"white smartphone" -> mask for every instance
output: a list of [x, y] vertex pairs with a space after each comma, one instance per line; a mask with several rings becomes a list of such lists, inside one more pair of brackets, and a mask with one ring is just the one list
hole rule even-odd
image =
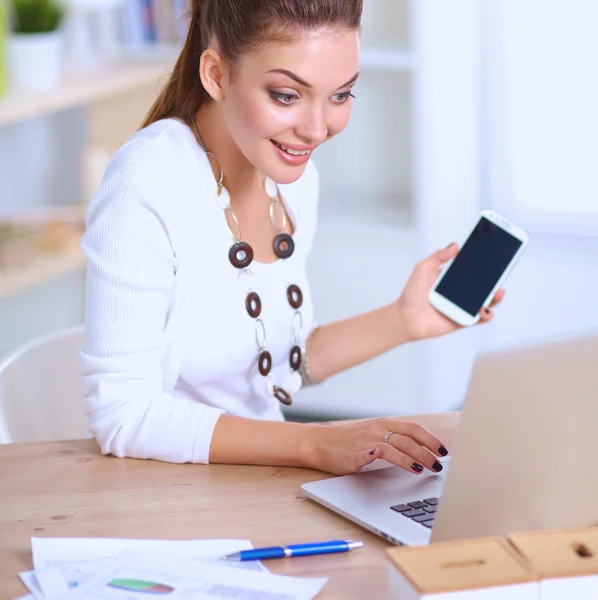
[[442, 271], [429, 294], [430, 303], [440, 312], [462, 326], [473, 325], [479, 321], [481, 308], [487, 308], [528, 245], [529, 238], [524, 230], [493, 210], [483, 210], [478, 221], [455, 257]]

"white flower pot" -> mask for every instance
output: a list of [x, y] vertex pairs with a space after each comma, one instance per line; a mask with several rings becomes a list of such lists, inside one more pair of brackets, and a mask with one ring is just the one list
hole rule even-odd
[[29, 34], [11, 34], [8, 39], [7, 50], [9, 81], [11, 85], [16, 88], [37, 91], [49, 91], [59, 87], [62, 80], [63, 70], [63, 35], [61, 31], [56, 32]]

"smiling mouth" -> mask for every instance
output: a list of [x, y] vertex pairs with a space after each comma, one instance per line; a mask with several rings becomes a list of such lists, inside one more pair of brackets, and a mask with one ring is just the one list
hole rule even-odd
[[279, 148], [285, 152], [291, 155], [296, 156], [305, 156], [311, 154], [312, 150], [301, 151], [297, 150], [290, 149], [277, 142], [273, 140], [271, 141]]

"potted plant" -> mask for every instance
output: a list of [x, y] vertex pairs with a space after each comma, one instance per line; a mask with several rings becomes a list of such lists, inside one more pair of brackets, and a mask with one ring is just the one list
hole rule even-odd
[[41, 91], [48, 91], [59, 86], [62, 78], [63, 64], [62, 46], [63, 36], [61, 28], [65, 13], [64, 7], [59, 0], [12, 0], [12, 8], [10, 26], [11, 31], [8, 41], [8, 70], [11, 84], [22, 89]]

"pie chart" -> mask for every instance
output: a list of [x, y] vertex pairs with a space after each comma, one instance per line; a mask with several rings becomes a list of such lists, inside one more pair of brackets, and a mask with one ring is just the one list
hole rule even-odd
[[110, 587], [123, 590], [141, 592], [151, 594], [168, 594], [174, 591], [173, 587], [163, 584], [155, 582], [133, 579], [114, 579], [106, 584]]

